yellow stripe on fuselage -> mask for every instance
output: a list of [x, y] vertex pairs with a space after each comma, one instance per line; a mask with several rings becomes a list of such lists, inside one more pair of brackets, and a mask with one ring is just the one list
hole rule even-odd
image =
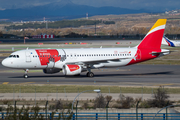
[[149, 32], [155, 28], [159, 26], [167, 24], [166, 23], [167, 19], [158, 19], [156, 23], [154, 25]]

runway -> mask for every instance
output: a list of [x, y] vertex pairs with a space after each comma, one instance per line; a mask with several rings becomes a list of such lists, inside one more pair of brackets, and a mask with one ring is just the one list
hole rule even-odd
[[23, 70], [18, 70], [6, 68], [1, 65], [0, 66], [0, 84], [22, 84], [20, 85], [29, 84], [46, 84], [67, 85], [98, 85], [96, 86], [105, 85], [126, 86], [160, 86], [179, 87], [180, 85], [180, 65], [134, 65], [116, 68], [101, 69], [97, 69], [93, 70], [93, 71], [95, 75], [93, 78], [86, 77], [86, 73], [82, 73], [81, 76], [75, 77], [76, 76], [67, 77], [62, 74], [63, 73], [51, 74], [44, 74], [42, 70], [30, 70], [28, 74], [29, 78], [27, 79], [23, 78], [24, 72]]

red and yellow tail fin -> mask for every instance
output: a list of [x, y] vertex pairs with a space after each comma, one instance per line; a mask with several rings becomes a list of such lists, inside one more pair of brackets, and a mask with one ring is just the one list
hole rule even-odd
[[163, 36], [166, 23], [167, 20], [165, 19], [158, 19], [157, 21], [151, 29], [147, 34], [142, 41], [137, 47], [140, 49], [140, 48], [155, 49], [160, 49]]

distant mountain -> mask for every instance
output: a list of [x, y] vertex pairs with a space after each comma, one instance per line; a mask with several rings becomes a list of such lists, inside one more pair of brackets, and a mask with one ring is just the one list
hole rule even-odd
[[83, 17], [84, 15], [84, 18], [87, 12], [90, 16], [99, 15], [118, 14], [127, 14], [142, 13], [146, 13], [149, 11], [143, 10], [136, 10], [123, 8], [115, 7], [108, 7], [110, 6], [104, 7], [95, 7], [83, 5], [78, 5], [73, 3], [69, 0], [62, 0], [59, 2], [53, 3], [42, 6], [31, 7], [18, 9], [14, 9], [0, 10], [0, 19], [20, 20], [42, 20], [44, 16], [45, 17], [48, 18], [52, 20], [63, 19], [69, 19]]

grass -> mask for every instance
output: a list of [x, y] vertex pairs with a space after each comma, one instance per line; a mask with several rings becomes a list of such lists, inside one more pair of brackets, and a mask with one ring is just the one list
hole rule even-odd
[[[35, 93], [36, 90], [36, 93], [65, 93], [63, 92], [70, 93], [78, 93], [83, 91], [88, 90], [100, 89], [102, 93], [109, 93], [110, 90], [110, 93], [123, 93], [121, 94], [128, 93], [139, 93], [150, 94], [158, 88], [158, 86], [156, 87], [128, 87], [110, 86], [92, 86], [82, 85], [84, 86], [76, 85], [50, 85], [52, 84], [46, 85], [9, 85], [5, 85], [1, 84], [0, 87], [0, 93], [20, 93], [18, 92], [25, 93]], [[174, 88], [167, 87], [169, 88], [163, 88], [170, 94], [179, 94], [180, 92], [180, 88]], [[93, 91], [92, 91], [88, 93], [93, 93]]]

